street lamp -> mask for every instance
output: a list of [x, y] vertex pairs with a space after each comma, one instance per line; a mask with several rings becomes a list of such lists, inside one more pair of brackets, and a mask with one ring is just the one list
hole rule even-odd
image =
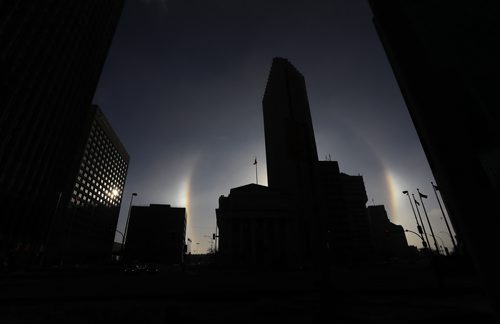
[[413, 231], [406, 229], [405, 228], [405, 232], [409, 232], [414, 234], [418, 236], [420, 239], [421, 237], [423, 247], [426, 248], [427, 248], [427, 244], [424, 239], [421, 235]]
[[425, 206], [423, 202], [422, 198], [426, 198], [427, 200], [427, 195], [424, 194], [420, 192], [418, 188], [417, 187], [417, 191], [419, 195], [423, 210], [427, 220], [431, 233], [437, 253], [440, 254], [439, 248], [436, 240], [435, 237], [430, 221], [427, 214]]
[[[412, 209], [417, 225], [418, 232], [421, 234], [423, 233], [422, 228], [419, 223], [411, 199], [409, 195], [409, 192], [405, 190], [405, 191], [401, 192], [406, 195], [407, 195]], [[422, 244], [425, 248], [427, 244], [426, 244], [425, 240], [422, 240]]]
[[132, 193], [130, 201], [128, 213], [126, 221], [124, 234], [122, 237], [122, 252], [124, 249], [124, 247], [127, 234], [129, 221], [131, 209], [133, 198], [135, 196], [137, 196], [137, 193]]
[[415, 207], [417, 211], [420, 221], [420, 222], [422, 226], [424, 238], [427, 243], [428, 248], [430, 249], [430, 244], [428, 239], [426, 230], [418, 207], [420, 205], [416, 199], [415, 198], [414, 194], [412, 192], [412, 196], [415, 204]]

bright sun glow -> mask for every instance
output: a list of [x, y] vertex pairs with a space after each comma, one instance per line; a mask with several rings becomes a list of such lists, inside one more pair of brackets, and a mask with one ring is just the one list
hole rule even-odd
[[184, 207], [188, 208], [189, 200], [189, 180], [191, 179], [184, 179], [181, 184], [177, 199], [177, 204], [178, 202], [179, 207]]
[[398, 223], [398, 205], [399, 193], [401, 192], [398, 180], [394, 173], [386, 169], [385, 172], [385, 178], [388, 192], [389, 200], [389, 209], [388, 213], [390, 218], [393, 222]]

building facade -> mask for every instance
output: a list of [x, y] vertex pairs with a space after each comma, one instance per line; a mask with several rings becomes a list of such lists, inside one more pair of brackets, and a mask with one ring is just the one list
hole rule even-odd
[[231, 189], [230, 194], [226, 197], [222, 195], [219, 199], [219, 207], [216, 211], [217, 225], [220, 232], [218, 259], [222, 265], [226, 266], [276, 269], [298, 267], [297, 261], [299, 260], [297, 253], [300, 250], [298, 246], [300, 240], [297, 239], [296, 204], [288, 195], [274, 192], [267, 187], [255, 184], [249, 184], [244, 186]]
[[123, 5], [123, 0], [95, 0], [53, 1], [16, 0], [0, 2], [0, 105], [0, 207], [0, 258], [8, 263], [14, 260], [21, 260], [24, 265], [36, 263], [39, 256], [45, 249], [50, 226], [56, 210], [68, 204], [70, 198], [65, 189], [71, 181], [71, 168], [81, 125], [90, 106]]
[[139, 262], [146, 263], [154, 263], [171, 265], [176, 264], [181, 264], [184, 262], [186, 231], [186, 208], [172, 207], [168, 205], [151, 204], [150, 206], [132, 206], [125, 244], [124, 258], [126, 262], [131, 263]]
[[379, 260], [387, 260], [397, 258], [403, 258], [407, 257], [411, 254], [405, 234], [404, 228], [400, 225], [394, 224], [390, 221], [384, 206], [382, 205], [373, 205], [366, 208], [370, 224], [371, 239], [373, 243], [374, 252]]
[[51, 261], [85, 264], [92, 263], [104, 263], [110, 261], [115, 234], [129, 163], [129, 155], [100, 108], [93, 104], [88, 111], [84, 129], [80, 134], [79, 149], [74, 159], [72, 182], [65, 191], [70, 198], [68, 205], [56, 211], [56, 216], [52, 225], [47, 248]]
[[103, 113], [98, 106], [92, 105], [89, 112], [91, 123], [84, 133], [85, 143], [77, 161], [78, 169], [77, 174], [74, 179], [70, 196], [69, 207], [80, 206], [100, 206], [113, 208], [120, 207], [128, 169], [129, 159], [129, 155], [118, 137]]
[[362, 176], [352, 176], [340, 172], [338, 162], [334, 161], [320, 161], [317, 163], [318, 175], [318, 182], [320, 186], [321, 208], [323, 215], [323, 222], [327, 237], [327, 252], [333, 262], [345, 264], [349, 263], [362, 262], [368, 259], [372, 251], [372, 243], [370, 239], [370, 226], [366, 211], [367, 196]]
[[495, 240], [500, 223], [498, 208], [496, 204], [500, 197], [500, 115], [499, 110], [500, 96], [496, 85], [500, 82], [499, 52], [498, 43], [500, 7], [497, 1], [450, 1], [370, 0], [374, 23], [391, 65], [435, 179], [452, 222], [456, 230], [459, 247], [471, 256], [477, 268], [486, 280], [485, 285], [495, 299], [496, 307], [500, 307], [500, 267], [492, 255], [496, 255]]

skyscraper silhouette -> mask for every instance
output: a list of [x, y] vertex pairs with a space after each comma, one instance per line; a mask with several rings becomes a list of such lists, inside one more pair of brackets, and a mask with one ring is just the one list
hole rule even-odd
[[97, 84], [123, 5], [123, 0], [91, 0], [57, 1], [14, 0], [0, 2], [0, 104], [0, 258], [4, 259], [8, 255], [14, 258], [22, 252], [28, 260], [44, 248], [43, 244], [52, 217], [59, 207], [67, 204], [70, 196], [63, 191], [69, 180], [68, 174], [75, 151], [75, 143], [85, 115], [90, 106]]
[[310, 189], [314, 166], [318, 159], [304, 76], [285, 58], [274, 58], [272, 64], [263, 100], [263, 108], [268, 178], [269, 187], [284, 192], [291, 192], [298, 193], [302, 188]]
[[278, 57], [273, 60], [263, 99], [263, 110], [268, 178], [268, 184], [270, 189], [278, 192], [290, 194], [296, 202], [297, 218], [293, 223], [297, 228], [296, 239], [299, 243], [298, 248], [300, 258], [304, 258], [303, 263], [314, 263], [315, 256], [313, 254], [319, 250], [320, 242], [323, 238], [320, 231], [321, 223], [317, 192], [316, 176], [316, 166], [318, 158], [305, 81], [303, 76], [287, 59]]
[[337, 162], [329, 161], [319, 162], [304, 77], [287, 59], [274, 57], [263, 100], [263, 108], [268, 179], [268, 187], [252, 184], [231, 189], [229, 197], [219, 197], [219, 207], [216, 211], [219, 231], [221, 261], [226, 264], [277, 266], [316, 269], [323, 267], [325, 259], [335, 256], [338, 261], [355, 262], [366, 257], [370, 252], [370, 236], [365, 205], [367, 200], [363, 179], [359, 176], [351, 176], [340, 173]]

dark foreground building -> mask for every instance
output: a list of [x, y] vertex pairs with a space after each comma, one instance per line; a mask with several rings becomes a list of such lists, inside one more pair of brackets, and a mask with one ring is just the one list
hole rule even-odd
[[173, 207], [166, 205], [152, 204], [149, 206], [132, 206], [125, 245], [125, 251], [124, 258], [126, 262], [137, 262], [167, 264], [170, 265], [183, 263], [185, 250], [186, 216], [186, 209]]
[[370, 236], [366, 211], [366, 193], [362, 177], [340, 173], [337, 162], [319, 162], [318, 159], [304, 77], [289, 61], [283, 58], [274, 58], [263, 99], [263, 108], [268, 178], [269, 188], [252, 184], [232, 189], [228, 197], [220, 196], [219, 207], [216, 211], [219, 231], [219, 261], [225, 264], [267, 267], [306, 268], [316, 268], [322, 265], [326, 256], [341, 262], [357, 262], [370, 254]]
[[496, 239], [500, 226], [500, 216], [497, 204], [500, 199], [500, 108], [500, 93], [497, 88], [500, 83], [499, 47], [500, 21], [500, 4], [496, 1], [452, 1], [370, 0], [374, 16], [374, 22], [392, 67], [446, 207], [458, 235], [458, 240], [472, 258], [485, 281], [485, 285], [494, 297], [496, 307], [500, 308], [500, 263], [493, 257], [497, 255]]
[[64, 191], [72, 180], [70, 173], [79, 133], [94, 94], [97, 84], [123, 5], [123, 0], [91, 0], [57, 1], [14, 0], [0, 2], [0, 82], [0, 255], [1, 261], [20, 260], [26, 265], [32, 264], [46, 248], [45, 244], [53, 217], [56, 209], [68, 205], [70, 197]]
[[367, 196], [362, 176], [352, 176], [340, 172], [338, 162], [334, 161], [318, 161], [317, 164], [321, 209], [323, 213], [323, 230], [326, 231], [326, 242], [327, 248], [326, 252], [334, 263], [357, 263], [365, 261], [369, 258], [372, 252], [372, 243], [370, 239], [370, 232], [369, 221], [366, 211]]
[[299, 255], [296, 254], [301, 250], [298, 245], [301, 241], [297, 239], [297, 203], [288, 195], [273, 191], [268, 187], [255, 184], [249, 184], [244, 186], [231, 189], [230, 194], [226, 197], [222, 195], [219, 199], [219, 207], [216, 211], [217, 223], [220, 235], [219, 244], [219, 253], [218, 257], [223, 266], [281, 268], [298, 267]]
[[50, 263], [57, 262], [85, 264], [105, 263], [111, 261], [112, 250], [127, 173], [129, 161], [129, 155], [108, 121], [98, 106], [92, 105], [88, 111], [83, 130], [80, 135], [80, 142], [74, 145], [79, 147], [74, 162], [72, 181], [63, 194], [70, 196], [70, 200], [66, 208], [57, 209], [50, 233], [47, 250]]
[[367, 207], [367, 212], [370, 223], [370, 230], [374, 252], [379, 260], [388, 260], [396, 258], [405, 258], [411, 255], [411, 251], [409, 248], [405, 234], [404, 228], [400, 225], [394, 224], [390, 221], [384, 206], [382, 205], [373, 205]]

